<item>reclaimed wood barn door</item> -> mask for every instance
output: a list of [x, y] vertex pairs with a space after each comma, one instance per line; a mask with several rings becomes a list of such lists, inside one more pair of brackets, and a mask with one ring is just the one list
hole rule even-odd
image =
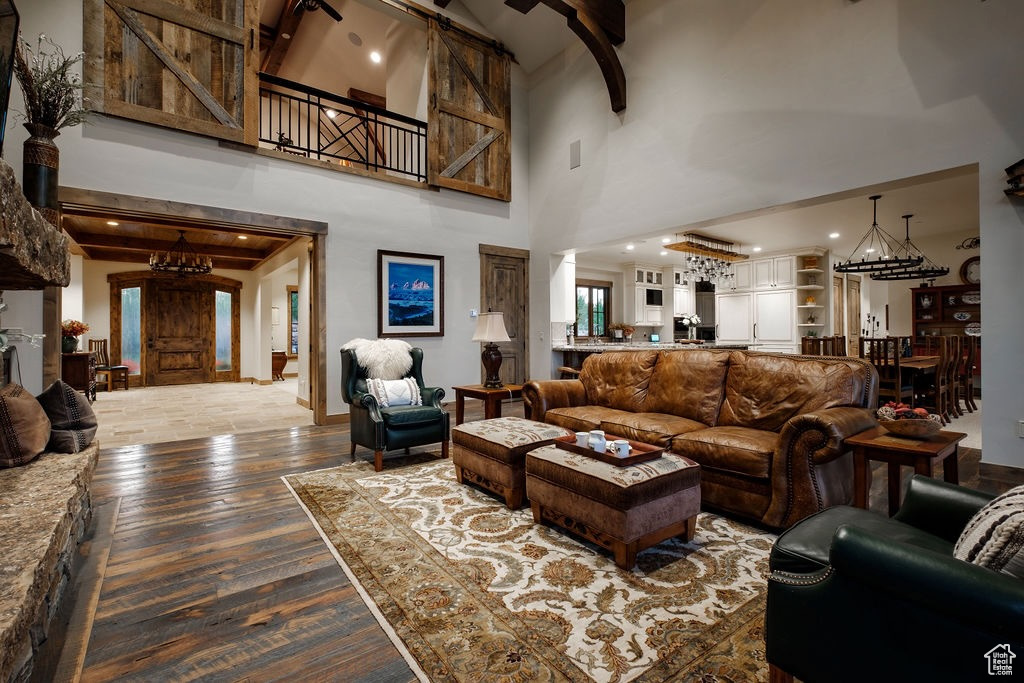
[[496, 54], [493, 48], [465, 37], [460, 33], [444, 30], [431, 20], [428, 29], [429, 76], [431, 93], [428, 111], [428, 184], [507, 201], [511, 201], [510, 122], [510, 58], [506, 53]]
[[84, 0], [84, 93], [87, 107], [93, 111], [255, 146], [258, 139], [258, 0]]
[[528, 277], [529, 251], [481, 244], [479, 248], [481, 268], [481, 311], [499, 311], [503, 313], [503, 317], [510, 341], [497, 345], [503, 357], [499, 375], [503, 383], [521, 384], [526, 381], [529, 369], [527, 345], [529, 331], [528, 298]]

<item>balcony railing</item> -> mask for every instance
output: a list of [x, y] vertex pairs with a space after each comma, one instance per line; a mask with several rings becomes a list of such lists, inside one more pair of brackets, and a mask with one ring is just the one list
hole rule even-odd
[[422, 182], [426, 182], [426, 153], [427, 123], [368, 104], [267, 74], [260, 73], [260, 143], [278, 150], [308, 158], [327, 161]]

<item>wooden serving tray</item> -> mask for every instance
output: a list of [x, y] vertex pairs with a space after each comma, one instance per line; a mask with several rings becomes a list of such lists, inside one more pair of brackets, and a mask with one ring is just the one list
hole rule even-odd
[[[599, 460], [606, 463], [621, 467], [633, 465], [653, 460], [661, 457], [665, 449], [641, 442], [629, 440], [631, 451], [628, 456], [620, 456], [615, 453], [596, 451], [587, 447], [576, 446], [574, 435], [555, 440], [554, 445], [558, 448]], [[619, 438], [611, 435], [606, 435], [607, 444]]]

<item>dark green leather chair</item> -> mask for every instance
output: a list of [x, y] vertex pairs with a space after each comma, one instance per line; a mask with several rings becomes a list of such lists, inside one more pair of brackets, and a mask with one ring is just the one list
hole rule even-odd
[[420, 389], [423, 406], [396, 406], [381, 408], [374, 396], [367, 392], [367, 371], [359, 364], [354, 350], [342, 350], [342, 398], [350, 407], [350, 424], [351, 456], [354, 461], [357, 444], [374, 451], [374, 469], [381, 472], [384, 452], [440, 442], [444, 459], [449, 456], [449, 415], [440, 405], [445, 393], [442, 388], [424, 386], [422, 375], [423, 351], [419, 347], [411, 349], [412, 367], [403, 377], [413, 377]]
[[1024, 674], [1024, 580], [953, 558], [953, 548], [969, 520], [992, 496], [919, 475], [910, 480], [904, 504], [893, 518], [848, 506], [833, 507], [805, 518], [778, 537], [771, 553], [765, 628], [766, 653], [772, 683], [791, 682], [793, 675], [805, 682], [922, 681], [989, 681], [987, 653], [996, 648], [1009, 648], [1017, 657], [1013, 673]]

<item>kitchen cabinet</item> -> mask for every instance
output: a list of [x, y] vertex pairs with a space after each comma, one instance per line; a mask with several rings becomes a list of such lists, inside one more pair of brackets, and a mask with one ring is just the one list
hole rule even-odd
[[733, 277], [731, 281], [719, 282], [718, 289], [725, 291], [750, 291], [752, 284], [752, 266], [750, 261], [737, 261], [732, 264]]
[[663, 275], [661, 269], [656, 266], [647, 266], [634, 264], [634, 283], [659, 286], [663, 285]]
[[753, 270], [753, 289], [758, 290], [789, 288], [795, 286], [795, 256], [782, 256], [755, 260], [751, 262]]
[[717, 327], [716, 334], [716, 342], [722, 344], [751, 344], [753, 340], [753, 305], [751, 293], [747, 292], [733, 293], [715, 294]]
[[646, 287], [636, 287], [632, 299], [633, 304], [632, 311], [626, 311], [626, 318], [633, 326], [661, 326], [663, 323], [663, 306], [653, 306], [646, 303]]
[[690, 287], [673, 287], [673, 314], [676, 318], [694, 312], [694, 307]]
[[797, 353], [798, 345], [795, 322], [796, 310], [795, 306], [796, 292], [792, 289], [774, 291], [725, 293], [716, 295], [717, 343], [751, 344], [754, 349]]
[[655, 302], [663, 302], [662, 284], [665, 280], [662, 270], [656, 266], [633, 263], [624, 265], [625, 282], [624, 305], [624, 320], [631, 325], [640, 326], [660, 327], [663, 323], [663, 305], [653, 305], [649, 303], [647, 298], [648, 290], [657, 290]]

